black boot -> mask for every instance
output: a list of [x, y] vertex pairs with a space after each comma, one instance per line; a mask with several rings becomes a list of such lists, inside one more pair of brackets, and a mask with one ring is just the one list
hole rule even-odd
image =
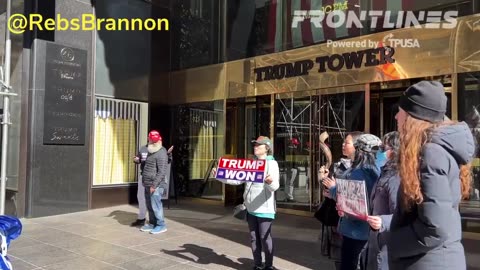
[[138, 219], [134, 222], [130, 224], [132, 225], [129, 226], [133, 227], [136, 227], [145, 225], [145, 219]]

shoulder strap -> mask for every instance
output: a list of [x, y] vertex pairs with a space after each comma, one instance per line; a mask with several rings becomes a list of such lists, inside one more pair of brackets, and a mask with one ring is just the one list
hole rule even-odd
[[[267, 167], [266, 171], [266, 175], [268, 175], [269, 168], [268, 164], [268, 160], [266, 160], [266, 167]], [[264, 188], [265, 201], [269, 200], [268, 199], [268, 198], [265, 187]], [[276, 206], [275, 191], [274, 194], [274, 210], [276, 213]]]
[[[250, 183], [250, 186], [246, 194], [246, 198], [247, 198], [250, 191], [252, 187], [253, 183]], [[244, 202], [243, 203], [244, 205]]]

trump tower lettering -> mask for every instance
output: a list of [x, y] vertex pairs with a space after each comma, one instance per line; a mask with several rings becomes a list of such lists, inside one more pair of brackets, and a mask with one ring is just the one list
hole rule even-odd
[[297, 61], [293, 63], [285, 63], [276, 65], [260, 67], [254, 69], [254, 73], [256, 74], [256, 82], [259, 82], [273, 80], [280, 80], [286, 78], [309, 75], [309, 73], [316, 63], [318, 64], [318, 72], [323, 73], [330, 71], [337, 72], [344, 68], [348, 70], [361, 68], [364, 67], [370, 67], [387, 64], [388, 63], [395, 63], [395, 59], [393, 57], [395, 51], [393, 47], [386, 46], [354, 52], [321, 56], [317, 57], [314, 61], [310, 59]]
[[263, 183], [265, 175], [266, 160], [235, 159], [231, 159], [221, 158], [218, 163], [216, 174], [215, 178], [221, 180], [230, 180], [255, 182], [259, 183]]
[[365, 181], [353, 180], [336, 179], [337, 193], [337, 210], [342, 211], [347, 214], [355, 217], [362, 220], [367, 220], [368, 214], [366, 191]]

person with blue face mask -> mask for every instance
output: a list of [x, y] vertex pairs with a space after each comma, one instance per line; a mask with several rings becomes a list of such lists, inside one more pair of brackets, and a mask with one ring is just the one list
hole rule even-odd
[[377, 151], [376, 156], [376, 164], [377, 168], [381, 171], [381, 168], [385, 165], [388, 160], [387, 155], [387, 150], [386, 152], [385, 148], [380, 149], [382, 150]]
[[[397, 204], [397, 196], [400, 180], [398, 173], [398, 164], [400, 141], [400, 137], [399, 132], [395, 131], [386, 134], [383, 138], [382, 143], [381, 150], [377, 152], [377, 166], [381, 165], [381, 173], [379, 178], [373, 188], [370, 196], [368, 221], [370, 228], [368, 243], [364, 249], [361, 256], [361, 269], [372, 270], [388, 270], [388, 257], [386, 240], [390, 227], [390, 223]], [[381, 160], [384, 156], [386, 160]]]

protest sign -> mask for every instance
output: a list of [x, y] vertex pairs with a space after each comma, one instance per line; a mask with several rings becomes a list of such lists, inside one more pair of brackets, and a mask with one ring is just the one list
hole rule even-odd
[[262, 183], [265, 177], [266, 160], [235, 159], [221, 158], [218, 163], [215, 178], [219, 180], [229, 180], [246, 181], [253, 182]]
[[336, 183], [337, 209], [349, 215], [357, 218], [363, 220], [367, 220], [368, 214], [367, 201], [365, 181], [357, 180], [352, 180], [336, 179]]

